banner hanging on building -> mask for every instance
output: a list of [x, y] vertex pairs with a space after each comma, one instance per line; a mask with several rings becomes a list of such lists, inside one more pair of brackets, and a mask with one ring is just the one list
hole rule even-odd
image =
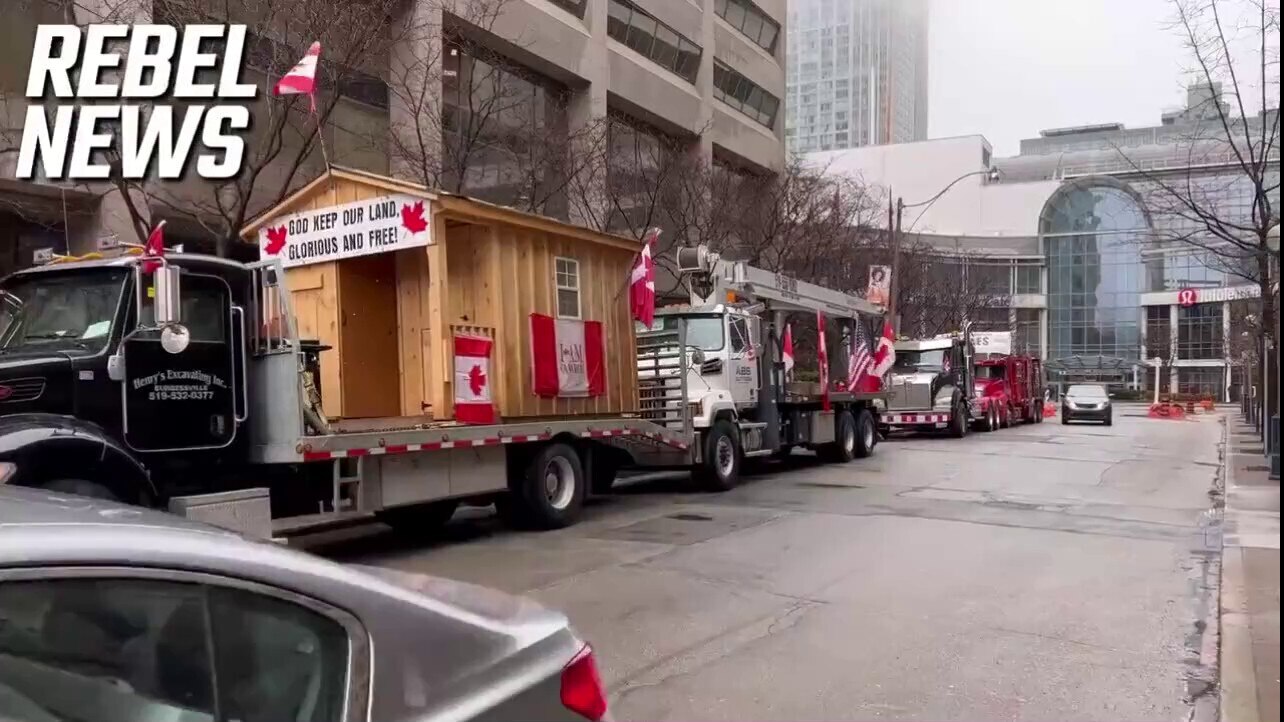
[[865, 299], [871, 303], [887, 306], [890, 298], [890, 287], [891, 267], [883, 265], [874, 265], [869, 268], [869, 279]]

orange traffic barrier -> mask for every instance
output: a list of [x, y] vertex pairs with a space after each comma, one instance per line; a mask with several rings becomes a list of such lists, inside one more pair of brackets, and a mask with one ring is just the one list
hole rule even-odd
[[1181, 405], [1173, 403], [1157, 403], [1150, 406], [1148, 413], [1149, 418], [1172, 419], [1180, 420], [1186, 417], [1186, 411]]
[[1044, 418], [1052, 418], [1057, 416], [1058, 408], [1056, 404], [1052, 402], [1045, 402], [1043, 406], [1043, 414]]

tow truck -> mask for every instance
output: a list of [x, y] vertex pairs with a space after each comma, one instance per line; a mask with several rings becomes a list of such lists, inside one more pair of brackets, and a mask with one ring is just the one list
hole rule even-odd
[[[160, 259], [141, 257], [137, 248], [104, 257], [98, 254], [21, 271], [0, 283], [0, 481], [163, 508], [262, 537], [282, 537], [376, 519], [417, 532], [445, 522], [460, 504], [492, 505], [527, 526], [552, 529], [575, 522], [588, 488], [607, 490], [622, 467], [692, 469], [708, 489], [735, 487], [745, 460], [807, 446], [837, 463], [871, 454], [876, 442], [877, 402], [887, 396], [785, 383], [779, 344], [784, 314], [800, 310], [838, 319], [841, 329], [883, 315], [883, 309], [860, 298], [720, 258], [700, 247], [682, 250], [678, 263], [693, 292], [690, 305], [660, 310], [656, 323], [638, 336], [641, 412], [589, 418], [554, 417], [486, 425], [428, 424], [357, 431], [334, 431], [318, 418], [314, 379], [322, 346], [299, 337], [280, 259], [246, 263], [196, 254], [170, 253]], [[173, 413], [173, 399], [182, 399], [183, 414]]]
[[981, 426], [982, 430], [991, 431], [1009, 426], [1019, 421], [1025, 423], [1041, 423], [1043, 419], [1042, 406], [1042, 362], [1036, 357], [1011, 353], [1011, 332], [981, 332], [973, 334], [976, 351], [975, 370], [975, 387], [984, 416]]

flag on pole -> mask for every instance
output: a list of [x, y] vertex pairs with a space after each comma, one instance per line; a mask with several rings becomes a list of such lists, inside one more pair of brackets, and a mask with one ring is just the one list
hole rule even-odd
[[852, 323], [852, 332], [849, 339], [847, 376], [846, 387], [849, 392], [855, 392], [861, 389], [864, 380], [869, 376], [874, 364], [871, 345], [863, 323], [858, 319], [854, 319]]
[[320, 41], [315, 41], [311, 45], [302, 59], [285, 74], [276, 84], [274, 88], [274, 95], [279, 96], [283, 95], [302, 94], [309, 95], [311, 111], [316, 113], [315, 86], [315, 79], [321, 46]]
[[153, 274], [162, 264], [159, 259], [163, 259], [165, 250], [163, 232], [166, 221], [162, 220], [152, 229], [144, 246], [141, 264], [141, 269], [144, 274]]
[[644, 244], [636, 264], [632, 270], [630, 282], [630, 308], [633, 318], [649, 328], [654, 322], [655, 299], [654, 264], [652, 247], [661, 232], [659, 228], [651, 228], [646, 233], [643, 240]]
[[794, 351], [790, 324], [786, 324], [783, 340], [782, 349], [782, 359], [784, 366], [787, 381], [790, 377], [795, 366]]
[[886, 375], [893, 365], [895, 360], [894, 339], [894, 331], [890, 321], [885, 321], [882, 332], [875, 349], [872, 374], [880, 379]]
[[829, 374], [829, 364], [825, 334], [826, 326], [825, 316], [821, 312], [817, 312], [818, 347], [819, 378], [822, 389], [822, 410], [827, 411], [831, 410]]

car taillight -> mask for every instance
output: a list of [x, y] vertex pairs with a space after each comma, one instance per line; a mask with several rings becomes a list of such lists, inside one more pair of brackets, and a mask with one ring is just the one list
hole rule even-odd
[[564, 668], [561, 675], [561, 701], [566, 708], [587, 719], [596, 722], [603, 719], [607, 713], [607, 703], [606, 694], [596, 665], [591, 647], [586, 644]]

